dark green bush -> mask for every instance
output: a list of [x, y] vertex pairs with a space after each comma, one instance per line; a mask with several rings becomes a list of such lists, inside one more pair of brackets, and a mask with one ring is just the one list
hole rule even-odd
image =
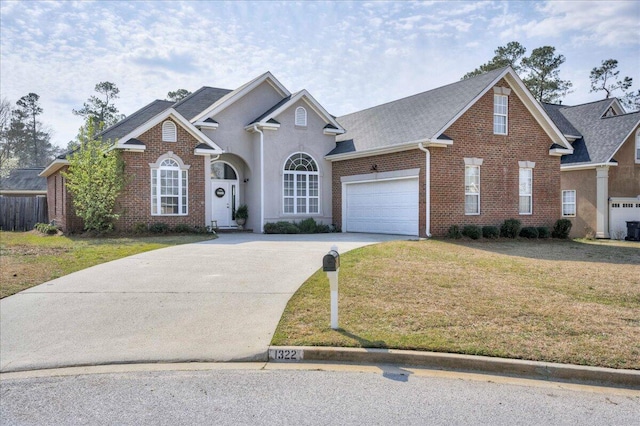
[[297, 225], [293, 223], [285, 221], [281, 221], [274, 223], [265, 223], [264, 228], [264, 232], [267, 234], [296, 234], [300, 232]]
[[538, 234], [538, 238], [542, 239], [546, 239], [550, 237], [550, 231], [548, 227], [537, 227]]
[[36, 223], [33, 228], [43, 234], [50, 235], [56, 234], [58, 231], [58, 227], [54, 225], [46, 223]]
[[323, 224], [318, 224], [316, 229], [316, 233], [328, 233], [332, 232], [331, 228], [329, 225]]
[[448, 230], [447, 233], [447, 237], [453, 239], [458, 239], [462, 237], [459, 226], [457, 225], [451, 225]]
[[519, 234], [521, 226], [521, 222], [514, 218], [505, 220], [501, 226], [500, 231], [500, 236], [507, 238], [516, 238]]
[[133, 232], [136, 234], [143, 234], [148, 232], [148, 228], [146, 224], [144, 223], [136, 223], [133, 228]]
[[187, 224], [178, 224], [173, 228], [173, 232], [178, 233], [192, 233], [194, 232], [193, 227]]
[[170, 228], [166, 223], [160, 222], [156, 222], [158, 223], [151, 224], [149, 227], [149, 232], [156, 234], [165, 234], [169, 232]]
[[552, 233], [552, 238], [565, 239], [569, 238], [570, 231], [572, 227], [572, 222], [568, 219], [558, 219], [554, 225]]
[[484, 238], [491, 239], [496, 239], [500, 236], [500, 232], [498, 227], [494, 226], [486, 226], [482, 227], [482, 234]]
[[535, 227], [523, 227], [520, 232], [519, 235], [520, 237], [532, 239], [537, 239], [539, 234], [537, 228]]
[[475, 240], [479, 239], [482, 235], [482, 231], [480, 227], [476, 225], [467, 225], [463, 227], [462, 234], [463, 235]]
[[313, 218], [308, 218], [303, 220], [296, 224], [298, 228], [300, 233], [307, 234], [312, 234], [317, 232], [317, 229], [318, 225]]

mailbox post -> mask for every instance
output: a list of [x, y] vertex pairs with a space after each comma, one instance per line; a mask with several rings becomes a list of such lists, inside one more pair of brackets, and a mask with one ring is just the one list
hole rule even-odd
[[338, 329], [338, 275], [340, 264], [340, 257], [336, 246], [332, 246], [328, 254], [325, 255], [323, 259], [323, 269], [327, 274], [330, 283], [331, 299], [331, 328], [335, 330]]

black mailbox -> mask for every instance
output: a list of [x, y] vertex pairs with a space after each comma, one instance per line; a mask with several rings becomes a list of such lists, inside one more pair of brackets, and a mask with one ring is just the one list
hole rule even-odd
[[340, 256], [338, 252], [334, 250], [330, 250], [324, 257], [323, 260], [323, 272], [331, 272], [336, 271], [340, 266]]

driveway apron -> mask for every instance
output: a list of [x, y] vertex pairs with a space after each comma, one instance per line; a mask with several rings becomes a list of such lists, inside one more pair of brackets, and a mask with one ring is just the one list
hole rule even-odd
[[241, 233], [223, 234], [216, 240], [172, 247], [136, 255], [100, 265], [47, 282], [0, 301], [0, 372], [60, 367], [120, 363], [205, 361], [251, 361], [266, 360], [269, 343], [288, 300], [304, 281], [322, 265], [322, 256], [335, 244], [341, 253], [369, 244], [406, 237], [364, 234], [267, 235]]

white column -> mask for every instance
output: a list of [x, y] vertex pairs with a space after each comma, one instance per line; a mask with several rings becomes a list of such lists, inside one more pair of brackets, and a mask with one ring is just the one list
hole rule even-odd
[[596, 197], [597, 203], [596, 230], [596, 238], [609, 238], [609, 220], [608, 215], [609, 211], [608, 200], [608, 176], [609, 166], [604, 166], [596, 168], [596, 175], [597, 183], [596, 187], [597, 191]]

